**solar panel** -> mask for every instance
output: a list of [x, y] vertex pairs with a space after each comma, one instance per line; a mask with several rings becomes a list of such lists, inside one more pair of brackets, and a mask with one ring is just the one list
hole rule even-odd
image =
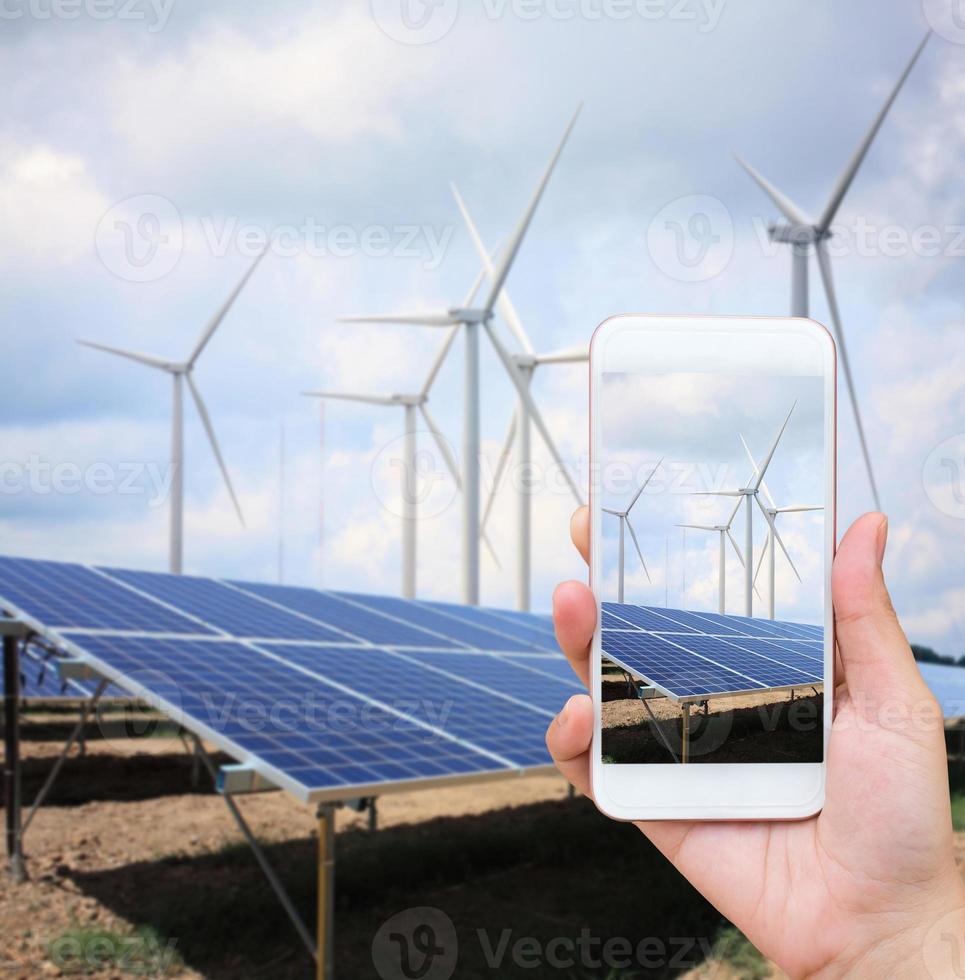
[[84, 566], [48, 561], [0, 557], [0, 578], [6, 611], [18, 615], [22, 613], [50, 628], [121, 629], [142, 632], [186, 634], [211, 633], [197, 622], [144, 598]]
[[578, 679], [566, 659], [561, 655], [521, 655], [499, 654], [500, 659], [507, 660], [534, 672], [553, 677], [571, 687], [570, 693], [585, 692], [586, 688]]
[[545, 744], [545, 730], [554, 713], [541, 710], [511, 696], [468, 684], [456, 675], [445, 673], [409, 658], [378, 648], [359, 650], [331, 647], [294, 646], [272, 644], [267, 648], [287, 661], [314, 671], [383, 706], [395, 706], [410, 716], [497, 755], [511, 764], [522, 767], [544, 766], [551, 763]]
[[489, 637], [488, 642], [482, 642], [477, 645], [484, 649], [496, 647], [500, 649], [524, 651], [544, 651], [548, 648], [545, 634], [528, 625], [518, 624], [512, 625], [489, 611], [484, 609], [434, 601], [419, 604], [423, 606], [430, 606], [452, 622], [477, 628], [486, 631]]
[[[771, 689], [813, 686], [823, 684], [823, 643], [815, 638], [817, 627], [800, 628], [800, 624], [612, 603], [604, 603], [603, 655], [677, 701]], [[618, 623], [617, 628], [607, 628], [607, 623]]]
[[436, 647], [444, 648], [453, 646], [453, 641], [403, 621], [366, 608], [336, 594], [300, 587], [237, 582], [236, 586], [247, 592], [274, 602], [286, 608], [301, 613], [359, 640], [370, 643], [399, 646]]

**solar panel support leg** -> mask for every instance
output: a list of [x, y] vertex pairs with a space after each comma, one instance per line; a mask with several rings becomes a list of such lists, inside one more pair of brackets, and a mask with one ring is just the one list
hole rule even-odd
[[[278, 876], [268, 860], [258, 841], [231, 795], [222, 790], [221, 796], [256, 860], [281, 905], [312, 958], [317, 960], [318, 954], [312, 936]], [[197, 735], [192, 735], [196, 753], [210, 774], [213, 783], [218, 786], [218, 772]]]
[[649, 705], [647, 699], [641, 697], [641, 702], [652, 720], [656, 734], [676, 763], [681, 761], [673, 749], [663, 732], [657, 719]]
[[318, 863], [318, 930], [316, 962], [317, 966], [317, 980], [332, 980], [334, 973], [334, 920], [335, 898], [335, 807], [331, 805], [320, 805], [317, 812], [319, 848]]
[[370, 832], [375, 833], [378, 828], [378, 815], [377, 798], [373, 797], [368, 800], [368, 828]]
[[94, 695], [83, 703], [79, 720], [72, 731], [40, 790], [32, 802], [21, 830], [21, 837], [25, 834], [34, 817], [45, 801], [59, 774], [68, 756], [71, 749], [81, 736], [86, 726], [89, 715], [101, 696], [108, 683], [107, 679], [102, 679], [95, 691]]
[[689, 762], [690, 740], [690, 704], [685, 702], [682, 706], [681, 731], [681, 752], [680, 761], [683, 765]]
[[22, 851], [21, 806], [21, 771], [19, 747], [20, 674], [19, 657], [19, 641], [16, 636], [3, 635], [4, 704], [5, 753], [3, 774], [6, 821], [6, 844], [10, 873], [14, 881], [21, 882], [27, 877]]

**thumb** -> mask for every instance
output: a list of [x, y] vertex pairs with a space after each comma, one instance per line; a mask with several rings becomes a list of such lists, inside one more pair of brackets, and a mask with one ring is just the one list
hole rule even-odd
[[832, 591], [836, 636], [849, 696], [853, 701], [866, 701], [879, 706], [886, 700], [912, 701], [930, 695], [922, 679], [891, 602], [883, 576], [882, 563], [887, 540], [888, 520], [882, 513], [869, 513], [858, 519], [847, 532], [839, 545], [832, 570]]

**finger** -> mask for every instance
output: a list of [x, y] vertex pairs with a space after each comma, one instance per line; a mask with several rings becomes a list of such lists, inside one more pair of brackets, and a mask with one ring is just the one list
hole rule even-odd
[[589, 509], [586, 505], [577, 508], [571, 517], [570, 526], [571, 539], [586, 563], [589, 564], [589, 550], [590, 532]]
[[567, 780], [582, 794], [590, 796], [589, 754], [592, 737], [593, 715], [592, 703], [588, 695], [574, 695], [569, 699], [555, 719], [551, 722], [546, 735], [546, 744], [557, 767]]
[[886, 700], [905, 699], [916, 700], [926, 695], [927, 691], [889, 597], [881, 566], [887, 539], [887, 518], [879, 513], [869, 513], [858, 519], [846, 533], [838, 549], [832, 572], [832, 589], [836, 637], [850, 700], [880, 705]]
[[596, 601], [590, 589], [583, 582], [569, 581], [558, 585], [553, 596], [553, 617], [558, 644], [581, 681], [589, 688], [589, 662], [592, 640], [596, 624], [597, 610]]

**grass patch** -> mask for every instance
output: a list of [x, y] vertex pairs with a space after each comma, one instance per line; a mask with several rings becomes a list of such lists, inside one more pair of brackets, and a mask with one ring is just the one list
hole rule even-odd
[[952, 795], [951, 802], [951, 806], [952, 818], [954, 830], [958, 832], [965, 831], [965, 792], [957, 792]]
[[64, 975], [93, 975], [106, 970], [132, 976], [166, 976], [184, 967], [177, 950], [175, 941], [162, 938], [157, 932], [149, 927], [143, 927], [131, 933], [125, 934], [107, 929], [73, 926], [48, 944], [48, 958]]
[[712, 949], [713, 958], [727, 964], [744, 980], [765, 980], [770, 974], [770, 966], [763, 956], [735, 926], [727, 925], [718, 934]]

